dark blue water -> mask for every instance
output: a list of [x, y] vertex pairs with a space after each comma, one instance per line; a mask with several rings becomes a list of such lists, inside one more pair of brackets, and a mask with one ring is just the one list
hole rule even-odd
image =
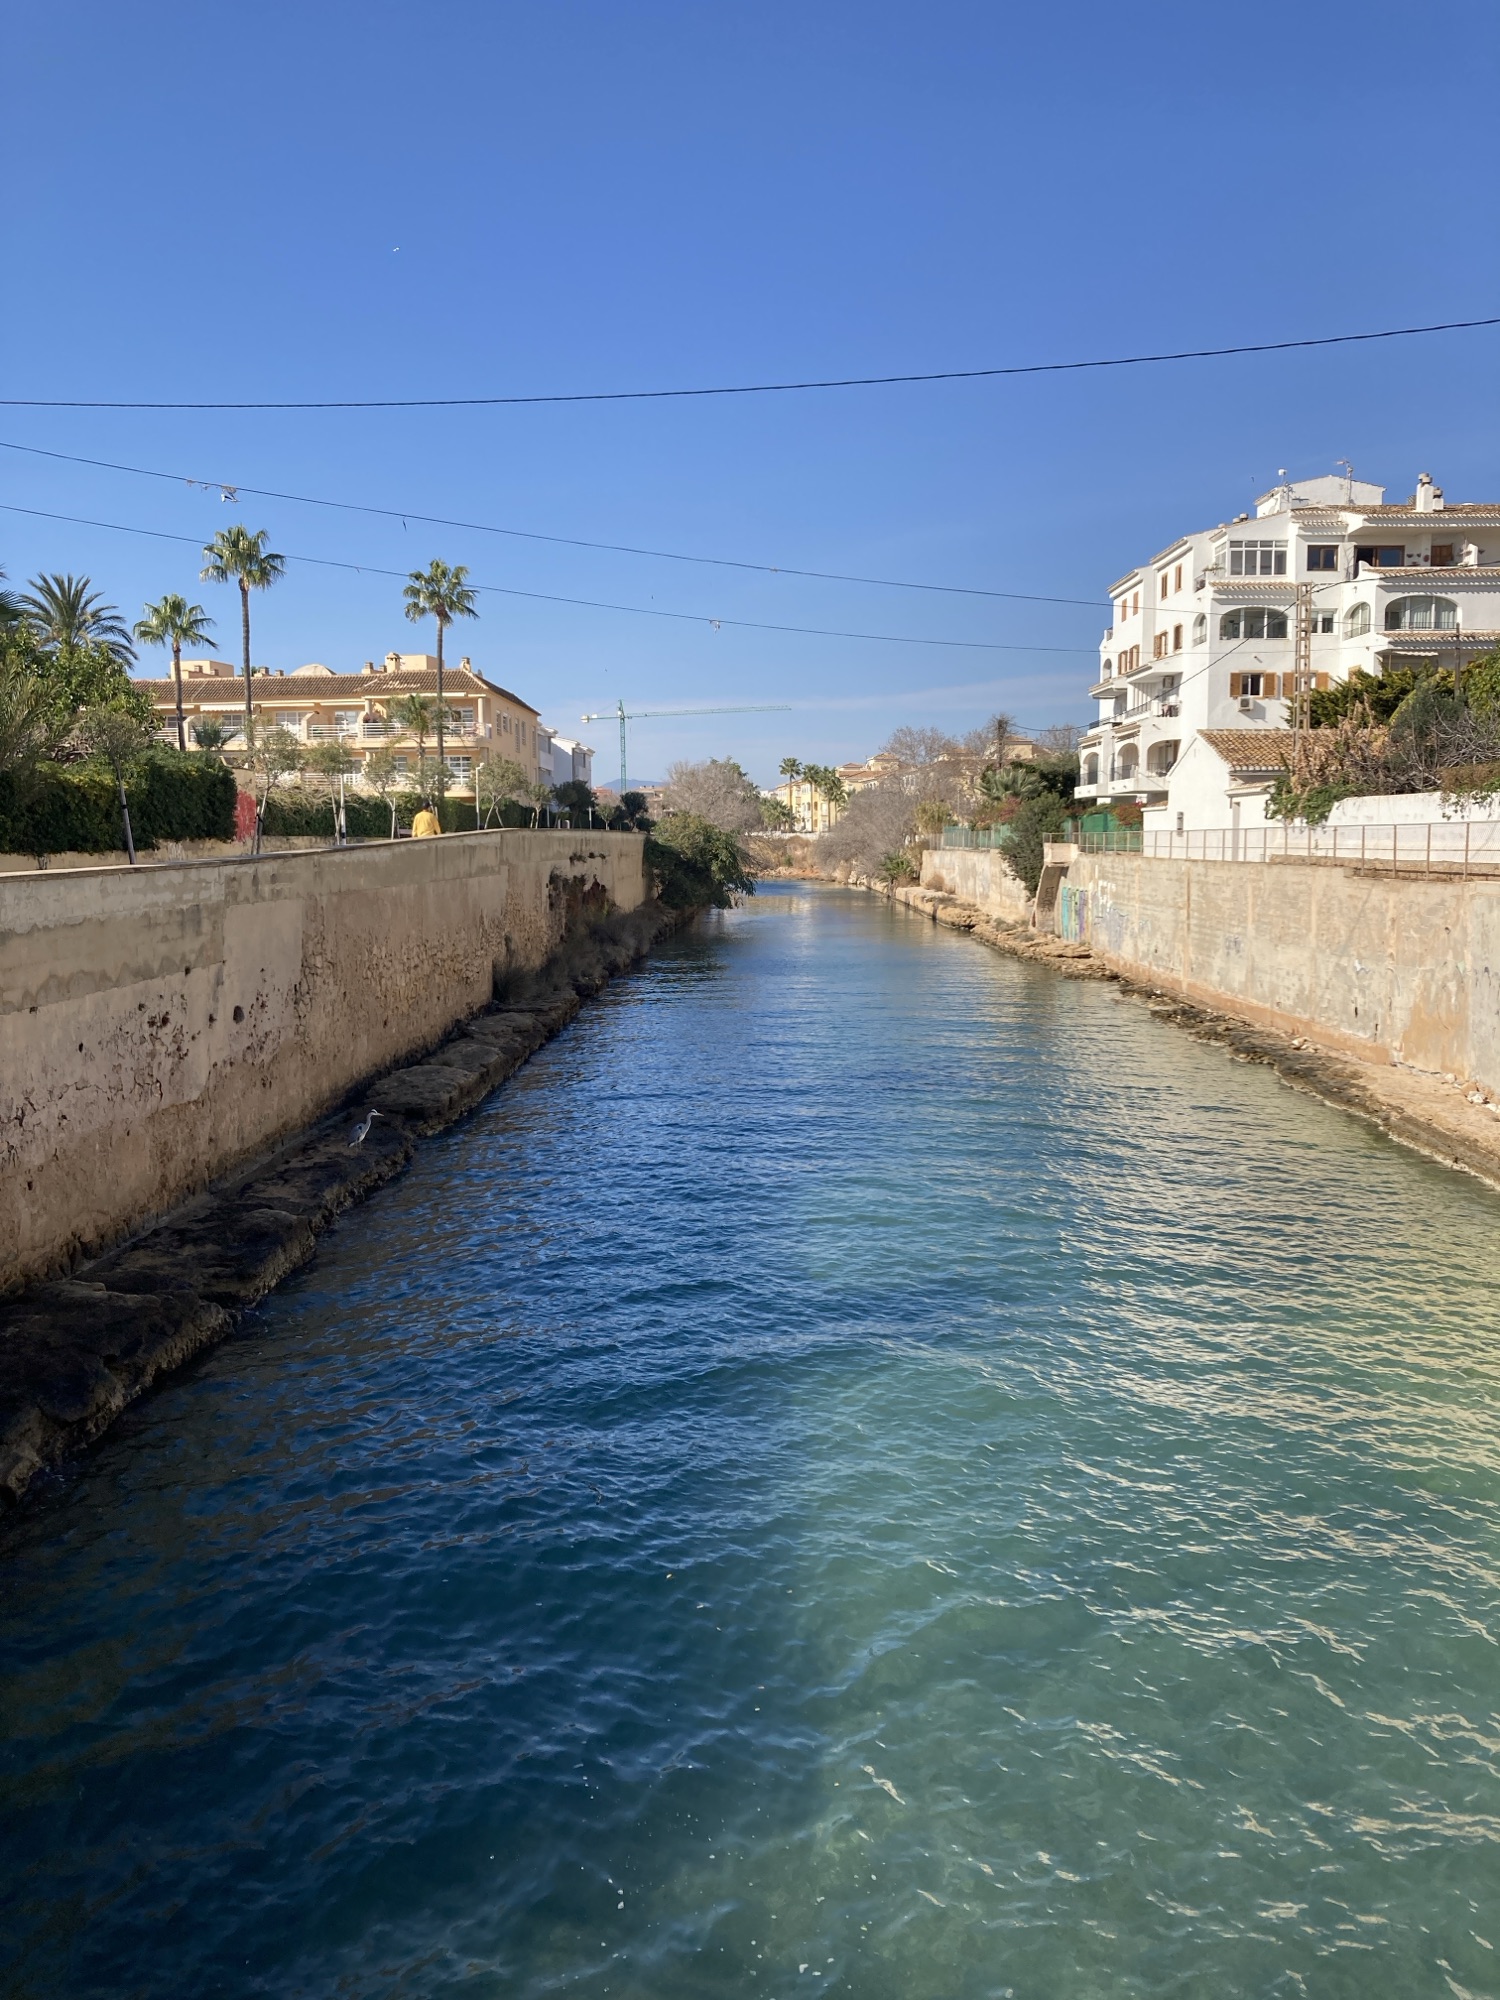
[[853, 2000], [1086, 2000], [1086, 1996], [1493, 1996], [1500, 1992], [1500, 1200], [1092, 986], [1066, 983], [857, 895], [790, 888], [702, 928], [604, 998], [473, 1119], [425, 1148], [409, 1176], [350, 1217], [232, 1342], [138, 1409], [44, 1507], [0, 1535], [2, 1993], [8, 1996], [851, 1996]]

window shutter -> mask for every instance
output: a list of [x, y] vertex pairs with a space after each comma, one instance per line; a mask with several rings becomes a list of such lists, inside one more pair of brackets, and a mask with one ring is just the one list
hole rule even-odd
[[1326, 691], [1330, 684], [1329, 675], [1325, 672], [1313, 674], [1312, 679], [1314, 687], [1317, 691]]
[[1266, 698], [1276, 698], [1278, 691], [1278, 677], [1275, 673], [1263, 676], [1263, 687]]
[[1231, 698], [1239, 698], [1241, 691], [1241, 675], [1233, 672], [1230, 677], [1230, 692]]

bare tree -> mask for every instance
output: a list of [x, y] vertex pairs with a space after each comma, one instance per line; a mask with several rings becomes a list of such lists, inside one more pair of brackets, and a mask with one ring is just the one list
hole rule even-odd
[[668, 769], [664, 800], [668, 811], [693, 814], [725, 832], [742, 833], [760, 830], [763, 824], [760, 793], [745, 771], [732, 759], [712, 759], [702, 763], [676, 762]]
[[883, 753], [895, 756], [903, 765], [921, 766], [953, 758], [960, 754], [962, 746], [958, 740], [936, 727], [903, 725], [894, 730], [882, 749]]

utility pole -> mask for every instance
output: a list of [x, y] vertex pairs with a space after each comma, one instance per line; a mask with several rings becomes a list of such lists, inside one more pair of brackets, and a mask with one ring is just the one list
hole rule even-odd
[[1315, 586], [1308, 582], [1297, 585], [1295, 612], [1295, 635], [1292, 713], [1292, 727], [1295, 739], [1299, 741], [1302, 730], [1310, 725], [1312, 603]]

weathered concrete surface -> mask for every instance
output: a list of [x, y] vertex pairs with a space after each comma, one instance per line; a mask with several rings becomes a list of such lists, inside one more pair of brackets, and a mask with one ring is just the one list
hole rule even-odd
[[1500, 882], [1483, 878], [1422, 879], [1293, 862], [1260, 865], [1148, 859], [1130, 855], [1079, 855], [1069, 867], [1069, 887], [1083, 891], [1080, 931], [1084, 942], [1112, 968], [1211, 1007], [1229, 1007], [1244, 1018], [1367, 1061], [1403, 1064], [1500, 1095]]
[[383, 1110], [361, 1145], [351, 1147], [354, 1113], [323, 1121], [251, 1167], [224, 1178], [140, 1236], [106, 1253], [71, 1278], [39, 1284], [0, 1304], [0, 1497], [17, 1500], [42, 1469], [93, 1441], [151, 1383], [224, 1335], [236, 1315], [312, 1256], [317, 1238], [339, 1212], [401, 1171], [422, 1136], [459, 1117], [511, 1074], [576, 1014], [582, 1000], [632, 964], [684, 917], [653, 904], [599, 922], [583, 918], [540, 972], [513, 975], [499, 1004], [470, 1022], [424, 1061], [384, 1077], [359, 1102]]
[[[1135, 975], [1085, 945], [998, 920], [952, 896], [917, 886], [895, 889], [892, 899], [944, 926], [965, 933], [1009, 955], [1042, 963], [1067, 978], [1115, 981], [1122, 995], [1143, 1000], [1152, 1013], [1203, 1040], [1222, 1044], [1235, 1059], [1268, 1064], [1290, 1084], [1367, 1120], [1398, 1142], [1500, 1187], [1500, 1097], [1467, 1079], [1400, 1068], [1363, 1045], [1353, 1060], [1317, 1044], [1316, 1034], [1299, 1035], [1264, 1024], [1259, 1012], [1239, 1007], [1231, 997], [1217, 996], [1221, 1005], [1195, 1004], [1146, 974]], [[889, 895], [885, 885], [861, 884]]]
[[581, 912], [633, 911], [646, 896], [642, 838], [624, 834], [506, 831], [135, 870], [116, 867], [0, 878], [0, 1291], [71, 1266], [329, 1109], [359, 1081], [438, 1043], [457, 1022], [490, 1004], [498, 984], [543, 964]]
[[1007, 868], [1002, 854], [994, 849], [968, 850], [928, 849], [922, 855], [920, 887], [950, 895], [987, 915], [1011, 923], [1026, 923], [1031, 915], [1031, 900], [1022, 882]]

